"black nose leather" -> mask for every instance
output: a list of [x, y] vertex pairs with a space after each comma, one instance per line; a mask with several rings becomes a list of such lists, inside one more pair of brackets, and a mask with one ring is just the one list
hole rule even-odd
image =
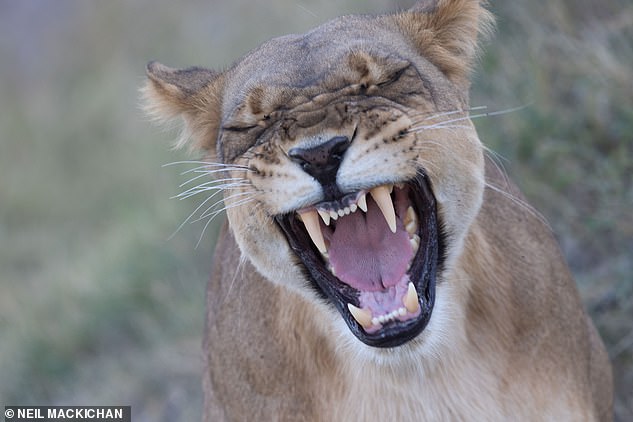
[[350, 140], [344, 136], [337, 136], [320, 145], [310, 148], [293, 148], [288, 151], [288, 155], [291, 160], [301, 165], [304, 171], [312, 176], [319, 181], [324, 188], [332, 187], [336, 190], [336, 174], [340, 165], [344, 155], [350, 144]]
[[322, 144], [312, 148], [292, 148], [288, 153], [290, 159], [301, 166], [305, 172], [312, 176], [319, 181], [324, 178], [328, 178], [333, 175], [335, 176], [347, 149], [350, 143], [346, 136], [337, 136]]

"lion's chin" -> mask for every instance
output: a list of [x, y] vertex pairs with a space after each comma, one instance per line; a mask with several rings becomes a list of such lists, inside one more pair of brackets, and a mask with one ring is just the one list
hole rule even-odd
[[436, 273], [442, 262], [444, 237], [437, 216], [435, 201], [426, 176], [421, 175], [409, 181], [376, 186], [370, 189], [349, 193], [333, 201], [323, 202], [275, 217], [294, 253], [300, 260], [308, 278], [317, 292], [328, 299], [337, 309], [353, 334], [365, 344], [376, 347], [397, 347], [416, 337], [428, 324], [434, 306]]

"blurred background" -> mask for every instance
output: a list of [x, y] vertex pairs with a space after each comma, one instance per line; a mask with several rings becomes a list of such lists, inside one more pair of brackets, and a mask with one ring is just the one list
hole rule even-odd
[[[389, 11], [410, 6], [414, 1], [360, 0], [206, 0], [168, 1], [0, 0], [0, 397], [3, 405], [131, 405], [135, 421], [199, 420], [201, 411], [202, 336], [204, 325], [204, 294], [219, 217], [201, 236], [205, 221], [186, 225], [170, 238], [197, 205], [196, 200], [173, 200], [192, 165], [161, 166], [198, 156], [169, 149], [177, 134], [154, 127], [140, 110], [138, 90], [144, 81], [144, 65], [153, 58], [176, 68], [194, 65], [222, 68], [270, 37], [305, 30], [339, 14]], [[633, 0], [556, 0], [545, 2], [490, 0], [490, 7], [498, 18], [497, 34], [487, 44], [474, 78], [472, 104], [493, 112], [526, 105], [519, 111], [475, 120], [483, 142], [500, 156], [500, 162], [522, 188], [532, 204], [549, 219], [578, 282], [584, 301], [605, 341], [614, 366], [616, 389], [616, 421], [633, 421]]]

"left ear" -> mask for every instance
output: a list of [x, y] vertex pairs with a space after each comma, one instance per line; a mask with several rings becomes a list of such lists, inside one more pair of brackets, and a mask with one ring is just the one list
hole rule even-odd
[[494, 22], [492, 14], [485, 9], [480, 0], [423, 0], [404, 13], [394, 15], [395, 23], [405, 35], [413, 42], [420, 54], [436, 66], [451, 80], [458, 85], [467, 84], [469, 74], [476, 59], [478, 48], [478, 40], [481, 35], [486, 35], [490, 32]]
[[156, 62], [150, 62], [147, 66], [146, 71], [148, 79], [142, 91], [146, 112], [160, 121], [167, 121], [181, 117], [185, 127], [177, 146], [182, 146], [188, 143], [192, 149], [200, 149], [215, 153], [215, 145], [220, 123], [220, 115], [223, 86], [222, 74], [204, 68], [194, 67], [183, 69], [174, 69]]

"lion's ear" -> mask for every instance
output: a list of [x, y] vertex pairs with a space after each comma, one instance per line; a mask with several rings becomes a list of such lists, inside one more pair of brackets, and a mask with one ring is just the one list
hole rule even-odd
[[195, 149], [201, 149], [214, 152], [220, 122], [222, 89], [221, 74], [207, 69], [196, 67], [184, 69], [173, 69], [156, 62], [150, 62], [145, 69], [148, 79], [142, 90], [146, 109], [149, 115], [161, 121], [167, 121], [181, 117], [184, 122], [184, 129], [177, 146], [182, 146], [192, 141], [190, 146]]
[[477, 55], [478, 47], [478, 38], [491, 32], [494, 20], [492, 14], [485, 9], [480, 0], [421, 0], [409, 10], [395, 16], [397, 25], [414, 44], [422, 55], [441, 70], [450, 79], [457, 83], [464, 83], [467, 79]]

